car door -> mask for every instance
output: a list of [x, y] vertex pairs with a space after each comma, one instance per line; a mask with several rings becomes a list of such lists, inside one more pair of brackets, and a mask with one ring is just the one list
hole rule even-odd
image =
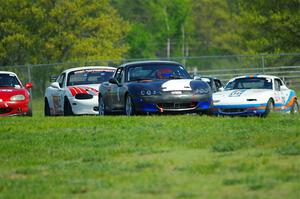
[[121, 90], [124, 75], [124, 71], [123, 67], [119, 67], [121, 68], [118, 68], [114, 76], [118, 83], [116, 84], [110, 84], [110, 87], [108, 93], [110, 97], [109, 96], [110, 103], [109, 101], [111, 110], [119, 110], [121, 109], [120, 98], [120, 88]]
[[276, 78], [274, 80], [275, 99], [275, 110], [281, 110], [285, 107], [283, 107], [285, 101], [285, 97], [284, 93], [281, 89], [281, 87], [283, 84], [280, 79]]
[[59, 87], [55, 88], [52, 89], [51, 96], [51, 101], [52, 99], [54, 113], [55, 115], [59, 115], [63, 114], [63, 109], [64, 101], [65, 91], [64, 86], [65, 88], [66, 73], [62, 73], [57, 79], [56, 81], [59, 85]]
[[278, 78], [277, 81], [279, 82], [280, 86], [280, 93], [282, 101], [282, 105], [284, 106], [285, 109], [285, 107], [288, 102], [290, 95], [290, 89], [288, 89], [282, 80]]

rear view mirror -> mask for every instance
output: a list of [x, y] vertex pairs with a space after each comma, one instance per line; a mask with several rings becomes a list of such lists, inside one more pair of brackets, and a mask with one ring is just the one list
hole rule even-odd
[[220, 92], [225, 90], [223, 89], [225, 88], [221, 87], [217, 89], [219, 90], [217, 91], [221, 91]]

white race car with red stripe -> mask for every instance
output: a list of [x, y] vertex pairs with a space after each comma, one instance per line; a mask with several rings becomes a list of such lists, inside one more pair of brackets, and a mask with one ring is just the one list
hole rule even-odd
[[45, 116], [60, 115], [79, 115], [94, 114], [98, 114], [98, 89], [101, 83], [109, 80], [115, 72], [116, 68], [112, 67], [102, 66], [90, 66], [84, 67], [72, 68], [64, 71], [57, 77], [56, 81], [52, 83], [45, 91], [45, 109], [44, 107]]

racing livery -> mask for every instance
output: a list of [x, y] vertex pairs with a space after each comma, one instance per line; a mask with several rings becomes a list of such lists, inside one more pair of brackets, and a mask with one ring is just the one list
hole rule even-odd
[[45, 116], [58, 115], [73, 115], [98, 114], [98, 91], [99, 85], [103, 82], [108, 81], [113, 74], [116, 68], [104, 66], [90, 66], [88, 67], [84, 67], [72, 68], [64, 71], [57, 77], [56, 81], [51, 84], [45, 91], [45, 106], [44, 110]]
[[299, 107], [296, 94], [293, 90], [287, 88], [283, 81], [279, 78], [275, 76], [261, 75], [248, 75], [233, 78], [225, 85], [224, 91], [220, 92], [214, 93], [213, 98], [214, 105], [213, 112], [218, 115], [257, 115], [266, 116], [271, 111], [275, 111], [295, 113], [299, 111]]
[[32, 116], [32, 111], [30, 101], [30, 94], [28, 90], [32, 87], [32, 83], [27, 83], [24, 87], [19, 79], [15, 73], [6, 71], [0, 71], [0, 116], [6, 116], [21, 115]]
[[212, 93], [208, 84], [200, 80], [193, 80], [181, 64], [169, 61], [146, 61], [142, 62], [132, 62], [121, 65], [116, 71], [113, 78], [101, 85], [99, 91], [99, 114], [104, 115], [115, 112], [119, 113], [123, 113], [129, 116], [140, 113], [191, 112], [204, 112], [209, 111], [212, 105]]

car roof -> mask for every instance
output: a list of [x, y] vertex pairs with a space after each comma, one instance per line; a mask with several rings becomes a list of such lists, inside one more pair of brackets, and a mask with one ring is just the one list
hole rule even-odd
[[239, 76], [235, 77], [228, 81], [232, 81], [236, 79], [245, 78], [267, 78], [272, 79], [277, 78], [281, 79], [279, 77], [271, 75], [262, 75], [256, 74], [258, 75], [249, 75]]
[[174, 61], [158, 60], [150, 60], [148, 61], [138, 61], [125, 63], [120, 66], [121, 67], [126, 67], [134, 65], [144, 64], [148, 64], [155, 63], [153, 64], [161, 63], [168, 64], [172, 64], [183, 65], [179, 63]]
[[212, 76], [200, 76], [200, 78], [205, 78], [213, 80], [221, 80], [219, 78]]
[[0, 71], [0, 74], [8, 74], [17, 76], [14, 72], [6, 71]]
[[62, 71], [66, 73], [67, 73], [78, 70], [91, 69], [105, 69], [116, 70], [116, 69], [115, 67], [103, 66], [85, 66], [81, 67], [78, 67], [70, 68], [66, 70]]

